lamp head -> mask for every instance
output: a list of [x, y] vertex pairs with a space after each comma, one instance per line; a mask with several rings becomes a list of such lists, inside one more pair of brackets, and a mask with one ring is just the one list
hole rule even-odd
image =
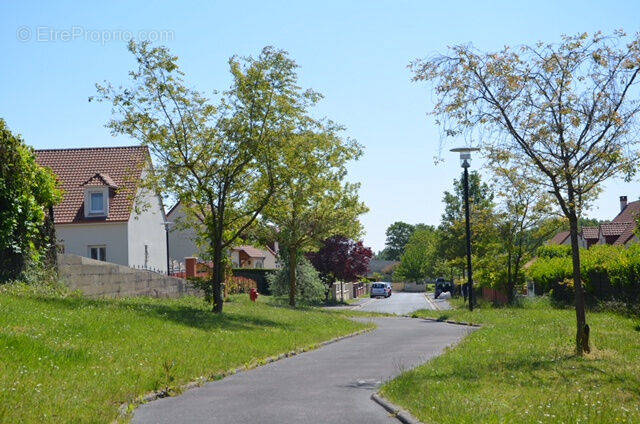
[[457, 148], [454, 148], [449, 151], [454, 152], [460, 153], [460, 157], [461, 165], [463, 168], [467, 168], [470, 166], [471, 156], [471, 152], [477, 151], [481, 150], [479, 148], [465, 147], [461, 147]]

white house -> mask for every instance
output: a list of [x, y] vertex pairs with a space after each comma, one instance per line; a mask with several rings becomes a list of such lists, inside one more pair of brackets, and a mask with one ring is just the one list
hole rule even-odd
[[145, 146], [60, 149], [36, 150], [37, 163], [51, 169], [58, 178], [63, 194], [62, 202], [54, 207], [54, 223], [59, 246], [64, 252], [132, 267], [141, 267], [167, 272], [167, 252], [164, 209], [160, 196], [140, 187], [139, 183], [152, 168], [149, 152]]
[[[173, 224], [169, 232], [169, 253], [172, 263], [184, 263], [184, 258], [189, 257], [202, 257], [202, 253], [196, 242], [196, 232], [193, 228], [193, 226], [185, 225], [185, 214], [179, 201], [167, 214], [167, 220]], [[229, 253], [231, 257], [232, 264], [234, 268], [253, 268], [276, 269], [280, 267], [277, 259], [278, 249], [278, 243], [274, 242], [271, 246], [260, 248], [254, 246], [246, 245], [237, 246], [232, 248]]]

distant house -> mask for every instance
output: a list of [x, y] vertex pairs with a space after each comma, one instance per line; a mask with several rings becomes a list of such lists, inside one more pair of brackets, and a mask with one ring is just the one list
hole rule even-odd
[[[202, 257], [202, 252], [196, 241], [197, 232], [193, 226], [184, 226], [185, 214], [179, 201], [167, 214], [167, 220], [174, 224], [169, 233], [169, 255], [173, 263], [184, 263], [184, 258], [191, 257]], [[278, 242], [272, 244], [264, 248], [247, 245], [242, 245], [234, 247], [229, 251], [233, 267], [238, 268], [253, 268], [276, 269], [280, 268], [277, 258], [278, 252]]]
[[[610, 222], [601, 223], [598, 227], [583, 227], [579, 237], [580, 245], [588, 248], [597, 244], [602, 244], [626, 246], [639, 241], [637, 233], [638, 219], [640, 216], [640, 201], [627, 203], [627, 196], [620, 196], [620, 213]], [[569, 231], [562, 231], [554, 236], [548, 243], [551, 244], [570, 244]]]
[[160, 196], [139, 187], [138, 183], [152, 168], [148, 149], [142, 146], [119, 147], [60, 149], [36, 150], [38, 164], [51, 169], [58, 179], [63, 195], [61, 203], [54, 207], [54, 221], [58, 244], [64, 252], [132, 267], [141, 267], [166, 272], [167, 256], [164, 208]]

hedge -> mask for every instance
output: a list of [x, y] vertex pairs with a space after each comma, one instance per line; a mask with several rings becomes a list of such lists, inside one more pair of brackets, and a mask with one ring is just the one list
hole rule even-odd
[[[636, 305], [640, 303], [640, 244], [635, 244], [627, 248], [622, 246], [600, 245], [593, 246], [589, 249], [581, 249], [581, 274], [588, 303], [596, 303], [600, 301], [618, 301]], [[571, 250], [569, 246], [545, 246], [538, 250], [538, 258], [526, 271], [528, 278], [533, 281], [539, 290], [545, 293], [549, 292], [557, 300], [568, 302], [572, 302], [574, 294], [573, 286]]]
[[269, 287], [269, 284], [267, 280], [267, 275], [278, 271], [273, 269], [253, 268], [233, 268], [233, 276], [249, 278], [256, 282], [257, 289], [259, 293], [267, 295], [271, 294]]

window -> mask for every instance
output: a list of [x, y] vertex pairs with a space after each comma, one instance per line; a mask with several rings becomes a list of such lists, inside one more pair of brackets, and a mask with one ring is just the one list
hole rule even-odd
[[104, 246], [89, 246], [89, 255], [91, 259], [102, 261], [106, 261], [106, 247]]
[[90, 193], [90, 213], [104, 213], [104, 196], [103, 192], [94, 192]]

